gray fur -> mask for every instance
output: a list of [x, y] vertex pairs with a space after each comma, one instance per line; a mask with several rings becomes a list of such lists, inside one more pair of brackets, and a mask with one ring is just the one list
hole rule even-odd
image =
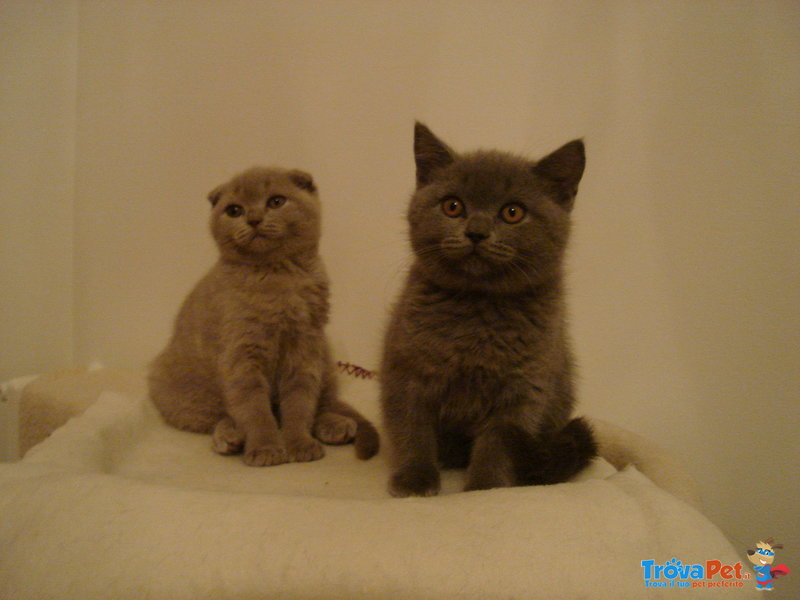
[[[414, 146], [418, 185], [407, 210], [414, 261], [386, 331], [381, 374], [381, 400], [385, 426], [393, 447], [390, 492], [397, 496], [437, 494], [439, 487], [439, 466], [467, 467], [467, 490], [533, 483], [548, 483], [566, 478], [585, 464], [594, 448], [591, 434], [581, 421], [570, 418], [574, 402], [572, 360], [566, 329], [562, 269], [570, 227], [570, 213], [584, 166], [583, 142], [573, 141], [537, 163], [501, 152], [483, 151], [458, 155], [420, 123], [416, 125]], [[458, 214], [457, 199], [463, 212], [453, 217], [444, 213], [447, 208]], [[517, 219], [522, 209], [524, 217], [517, 223], [507, 223], [503, 218]]]
[[255, 466], [274, 465], [289, 461], [311, 461], [325, 455], [320, 441], [333, 445], [355, 440], [358, 456], [367, 459], [378, 451], [378, 434], [368, 421], [337, 398], [336, 376], [324, 330], [329, 310], [329, 282], [317, 250], [320, 236], [320, 204], [312, 177], [303, 171], [256, 167], [240, 174], [208, 194], [212, 206], [210, 228], [221, 255], [217, 263], [195, 287], [181, 306], [170, 343], [152, 364], [149, 377], [150, 396], [168, 424], [184, 430], [213, 434], [212, 448], [222, 454], [243, 452], [244, 463]]

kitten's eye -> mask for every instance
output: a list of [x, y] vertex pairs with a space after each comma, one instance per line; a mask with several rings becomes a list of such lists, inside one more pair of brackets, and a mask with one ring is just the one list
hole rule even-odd
[[271, 197], [267, 201], [267, 207], [274, 209], [279, 208], [285, 204], [288, 199], [284, 196], [280, 195], [276, 195]]
[[446, 216], [453, 218], [461, 216], [464, 212], [464, 206], [460, 199], [453, 196], [448, 196], [441, 201], [442, 210]]
[[244, 210], [242, 206], [237, 204], [229, 204], [224, 210], [225, 214], [233, 218], [239, 217], [243, 214]]
[[518, 204], [508, 204], [501, 209], [500, 215], [503, 221], [509, 224], [515, 224], [520, 222], [524, 218], [526, 211], [524, 207]]

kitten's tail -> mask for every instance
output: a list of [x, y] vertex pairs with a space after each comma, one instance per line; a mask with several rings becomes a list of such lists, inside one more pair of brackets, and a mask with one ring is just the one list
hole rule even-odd
[[562, 429], [534, 439], [530, 435], [518, 428], [513, 429], [507, 439], [513, 457], [517, 479], [523, 485], [535, 485], [559, 483], [567, 480], [586, 467], [597, 454], [597, 445], [590, 425], [583, 418], [573, 418]]
[[340, 400], [333, 400], [328, 408], [332, 412], [352, 419], [357, 423], [357, 428], [354, 441], [354, 445], [357, 458], [364, 460], [371, 458], [377, 454], [380, 448], [380, 437], [378, 431], [371, 422], [354, 408], [348, 404]]

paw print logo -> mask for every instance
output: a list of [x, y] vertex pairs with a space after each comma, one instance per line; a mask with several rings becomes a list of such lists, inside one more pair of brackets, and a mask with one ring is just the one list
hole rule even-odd
[[680, 573], [682, 562], [674, 557], [665, 563], [663, 573], [667, 579], [675, 579]]

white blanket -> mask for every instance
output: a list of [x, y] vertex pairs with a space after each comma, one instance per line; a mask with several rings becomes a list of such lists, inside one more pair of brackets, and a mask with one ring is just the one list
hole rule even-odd
[[[551, 486], [459, 493], [462, 473], [447, 472], [440, 497], [393, 499], [386, 492], [387, 467], [381, 455], [367, 462], [357, 461], [351, 446], [329, 448], [322, 461], [265, 468], [244, 467], [239, 457], [222, 457], [211, 452], [209, 437], [176, 431], [164, 426], [143, 395], [104, 392], [86, 413], [63, 426], [16, 464], [0, 465], [0, 599], [190, 599], [305, 598], [334, 599], [659, 598], [675, 590], [645, 587], [642, 561], [651, 559], [662, 565], [674, 557], [686, 565], [716, 560], [729, 565], [741, 561], [719, 530], [692, 507], [663, 490], [631, 466], [619, 472], [600, 459], [574, 482]], [[713, 588], [682, 590], [683, 596], [709, 598], [743, 597], [755, 587], [745, 580], [743, 589]], [[374, 382], [348, 383], [351, 400], [354, 391], [374, 407]]]

